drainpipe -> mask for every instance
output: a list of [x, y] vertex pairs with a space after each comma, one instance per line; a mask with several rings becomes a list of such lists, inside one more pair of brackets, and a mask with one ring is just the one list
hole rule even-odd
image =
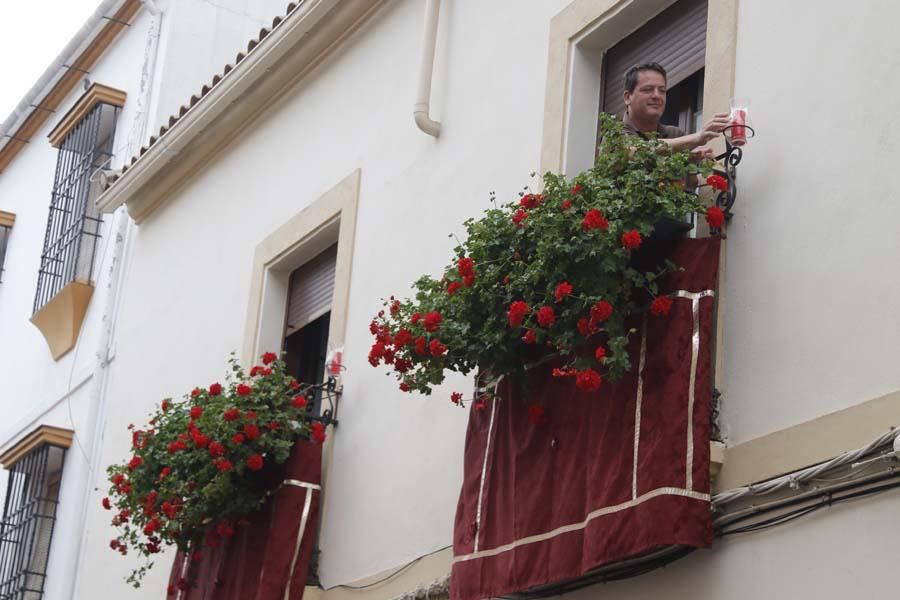
[[[102, 469], [102, 449], [108, 414], [109, 398], [106, 392], [116, 321], [118, 314], [120, 293], [122, 285], [123, 263], [127, 256], [132, 223], [124, 206], [113, 214], [114, 224], [110, 232], [113, 247], [107, 282], [107, 291], [101, 323], [101, 330], [94, 357], [95, 361], [88, 398], [88, 415], [85, 422], [88, 427], [93, 426], [90, 438], [82, 441], [88, 458], [87, 473], [83, 479], [79, 509], [80, 519], [75, 525], [76, 535], [73, 539], [74, 563], [72, 572], [66, 574], [65, 578], [70, 584], [60, 589], [67, 589], [70, 598], [76, 598], [82, 580], [83, 558], [88, 555], [91, 545], [99, 543], [89, 533], [86, 527], [92, 507], [93, 486], [99, 482]], [[152, 115], [149, 108], [152, 94], [161, 30], [162, 12], [154, 0], [140, 0], [153, 18], [149, 26], [136, 114], [124, 159], [133, 154], [145, 138]]]
[[441, 124], [431, 119], [429, 115], [430, 109], [430, 100], [439, 14], [440, 0], [426, 0], [425, 19], [423, 38], [422, 60], [419, 73], [419, 80], [417, 98], [414, 108], [414, 119], [417, 126], [423, 132], [436, 138], [440, 136]]

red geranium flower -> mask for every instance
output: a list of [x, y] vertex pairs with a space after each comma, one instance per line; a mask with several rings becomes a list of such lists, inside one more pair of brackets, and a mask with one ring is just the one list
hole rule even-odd
[[210, 441], [208, 437], [199, 432], [199, 430], [192, 431], [192, 440], [196, 448], [204, 448], [208, 446]]
[[642, 244], [642, 239], [640, 234], [637, 230], [633, 229], [623, 233], [621, 237], [621, 243], [623, 247], [630, 250], [638, 248]]
[[242, 383], [237, 386], [236, 391], [239, 396], [246, 396], [250, 394], [252, 390], [250, 386]]
[[200, 388], [194, 388], [191, 392], [191, 397], [196, 397], [200, 395], [202, 393], [201, 392]]
[[240, 411], [235, 406], [224, 411], [223, 416], [224, 421], [234, 421], [240, 417]]
[[389, 310], [391, 315], [394, 316], [399, 313], [400, 307], [401, 309], [401, 304], [399, 300], [393, 300], [390, 306]]
[[170, 402], [167, 398], [162, 401], [161, 407], [164, 412], [168, 411], [168, 410], [170, 406]]
[[585, 215], [582, 222], [582, 227], [583, 231], [589, 231], [595, 229], [607, 230], [609, 225], [608, 221], [598, 209], [590, 209]]
[[159, 477], [160, 482], [162, 480], [171, 473], [171, 468], [169, 467], [164, 467], [160, 472]]
[[407, 329], [401, 327], [394, 337], [394, 342], [395, 346], [399, 349], [407, 345], [413, 341], [413, 337], [411, 332]]
[[599, 362], [603, 362], [603, 361], [606, 356], [606, 351], [602, 346], [598, 346], [595, 351], [595, 359]]
[[420, 313], [416, 312], [411, 315], [411, 323], [414, 325], [418, 323], [421, 318], [421, 317]]
[[541, 327], [547, 328], [553, 325], [556, 320], [556, 316], [552, 307], [548, 306], [542, 306], [537, 313], [537, 320]]
[[424, 318], [424, 327], [427, 332], [433, 332], [437, 330], [439, 326], [442, 321], [442, 317], [440, 313], [436, 311], [433, 311], [426, 314]]
[[261, 372], [263, 368], [263, 367], [257, 365], [252, 367], [249, 373], [250, 377], [254, 377], [258, 376]]
[[512, 217], [512, 221], [519, 227], [523, 227], [523, 221], [528, 218], [528, 214], [524, 209], [519, 209], [514, 213]]
[[276, 421], [271, 421], [265, 426], [271, 431], [275, 431], [279, 429], [280, 428], [280, 424]]
[[452, 296], [462, 285], [461, 283], [457, 281], [453, 281], [448, 285], [447, 290], [448, 295]]
[[530, 422], [535, 425], [539, 425], [543, 423], [544, 419], [544, 408], [539, 405], [531, 405], [528, 409], [528, 413]]
[[566, 297], [572, 293], [573, 289], [572, 285], [565, 281], [557, 286], [555, 290], [555, 298], [557, 303], [562, 302]]
[[301, 386], [299, 382], [295, 379], [292, 378], [289, 383], [292, 390], [296, 390], [300, 388]]
[[427, 342], [425, 338], [420, 336], [420, 337], [416, 338], [415, 343], [415, 351], [417, 355], [423, 355], [427, 354]]
[[531, 312], [531, 309], [526, 302], [519, 300], [521, 301], [516, 301], [511, 304], [508, 311], [508, 315], [510, 327], [515, 328], [520, 326], [525, 317]]
[[468, 288], [472, 286], [474, 284], [475, 280], [475, 276], [474, 274], [470, 274], [463, 277], [463, 283], [464, 287]]
[[253, 454], [247, 458], [246, 463], [247, 468], [253, 471], [259, 471], [263, 466], [264, 461], [262, 456], [258, 454]]
[[561, 211], [565, 211], [569, 209], [572, 205], [571, 201], [567, 200], [566, 200], [561, 203], [560, 208]]
[[522, 340], [527, 344], [534, 344], [536, 341], [536, 335], [534, 329], [528, 329], [524, 335], [522, 336]]
[[439, 357], [446, 353], [447, 349], [447, 346], [442, 344], [438, 339], [432, 339], [429, 345], [429, 350], [432, 356]]
[[201, 417], [203, 413], [203, 408], [199, 406], [193, 406], [190, 410], [190, 419], [195, 420]]
[[470, 275], [474, 275], [474, 262], [472, 258], [468, 257], [460, 257], [457, 262], [457, 267], [459, 275], [463, 277]]
[[601, 322], [607, 320], [613, 313], [613, 307], [607, 300], [599, 300], [591, 309], [591, 320], [595, 322]]
[[402, 381], [399, 385], [399, 389], [404, 392], [409, 392], [411, 389], [410, 385], [405, 381]]
[[215, 463], [217, 469], [221, 472], [226, 472], [232, 470], [233, 464], [229, 460], [225, 459], [218, 459]]
[[652, 301], [650, 308], [650, 312], [655, 316], [668, 316], [669, 313], [672, 307], [673, 301], [671, 297], [667, 296], [659, 296]]
[[109, 498], [108, 497], [104, 497], [101, 502], [102, 505], [104, 509], [109, 510], [111, 509], [111, 503]]
[[728, 189], [728, 184], [727, 180], [723, 177], [719, 175], [713, 175], [707, 177], [706, 182], [709, 186], [718, 191], [724, 191]]
[[262, 355], [262, 362], [266, 365], [270, 364], [277, 359], [277, 355], [272, 352], [267, 352]]
[[295, 408], [302, 409], [308, 405], [308, 401], [306, 397], [302, 395], [298, 395], [293, 398], [292, 404]]
[[247, 439], [251, 441], [258, 439], [260, 435], [259, 429], [257, 425], [251, 423], [243, 425], [243, 431]]
[[705, 218], [710, 227], [714, 229], [721, 229], [725, 221], [725, 214], [721, 209], [715, 206], [710, 206], [706, 212]]
[[311, 424], [310, 429], [311, 436], [314, 441], [319, 444], [323, 444], [326, 438], [325, 430], [325, 426], [320, 422], [315, 422]]
[[222, 388], [221, 384], [217, 383], [214, 383], [209, 386], [209, 394], [213, 396], [216, 396], [221, 394]]
[[135, 470], [144, 460], [139, 456], [136, 455], [129, 461], [128, 466], [129, 470]]
[[588, 368], [576, 374], [576, 386], [581, 390], [587, 392], [592, 392], [598, 390], [602, 383], [602, 377], [595, 370]]
[[458, 392], [453, 392], [451, 395], [451, 402], [454, 404], [459, 405], [462, 400], [463, 396], [463, 394]]
[[224, 446], [218, 442], [213, 441], [208, 444], [208, 452], [212, 457], [217, 458], [223, 456], [225, 452]]
[[244, 444], [242, 443], [246, 440], [245, 439], [244, 435], [240, 433], [237, 433], [233, 435], [231, 439], [234, 444], [239, 445]]
[[526, 209], [531, 209], [535, 208], [541, 204], [542, 200], [542, 195], [537, 193], [537, 195], [529, 193], [524, 195], [520, 200], [519, 205]]
[[575, 184], [571, 190], [571, 195], [575, 195], [579, 193], [583, 190], [583, 186], [579, 184]]
[[402, 358], [396, 358], [394, 364], [394, 370], [400, 373], [404, 373], [408, 371], [412, 366], [412, 361]]

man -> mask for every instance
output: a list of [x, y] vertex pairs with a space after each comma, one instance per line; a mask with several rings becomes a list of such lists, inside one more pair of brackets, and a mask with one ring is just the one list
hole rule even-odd
[[718, 113], [703, 125], [700, 131], [692, 134], [686, 134], [677, 127], [660, 124], [666, 106], [667, 78], [665, 69], [657, 63], [647, 63], [632, 67], [626, 72], [624, 98], [626, 110], [623, 120], [625, 134], [643, 137], [653, 132], [674, 151], [690, 150], [693, 160], [713, 159], [713, 151], [704, 145], [721, 133], [730, 124], [729, 113]]

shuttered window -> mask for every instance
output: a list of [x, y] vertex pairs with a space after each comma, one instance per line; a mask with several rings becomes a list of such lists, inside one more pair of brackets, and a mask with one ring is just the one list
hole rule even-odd
[[334, 286], [337, 251], [336, 243], [294, 271], [291, 276], [286, 328], [285, 335], [288, 336], [329, 312], [331, 308]]
[[624, 112], [624, 76], [628, 69], [637, 64], [657, 62], [667, 70], [667, 84], [670, 89], [704, 67], [706, 46], [707, 0], [680, 0], [635, 32], [610, 49], [605, 56], [605, 72], [602, 111], [621, 116]]

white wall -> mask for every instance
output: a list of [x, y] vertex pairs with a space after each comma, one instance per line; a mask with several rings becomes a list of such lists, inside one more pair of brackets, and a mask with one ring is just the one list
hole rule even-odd
[[742, 441], [900, 389], [900, 312], [896, 311], [900, 290], [900, 238], [897, 234], [900, 210], [894, 189], [895, 166], [900, 156], [900, 125], [893, 100], [900, 92], [900, 41], [894, 33], [900, 6], [886, 0], [853, 3], [804, 1], [784, 2], [740, 2], [736, 94], [751, 97], [751, 118], [759, 134], [748, 146], [739, 173], [739, 198], [729, 233], [727, 290], [724, 419], [731, 441]]

